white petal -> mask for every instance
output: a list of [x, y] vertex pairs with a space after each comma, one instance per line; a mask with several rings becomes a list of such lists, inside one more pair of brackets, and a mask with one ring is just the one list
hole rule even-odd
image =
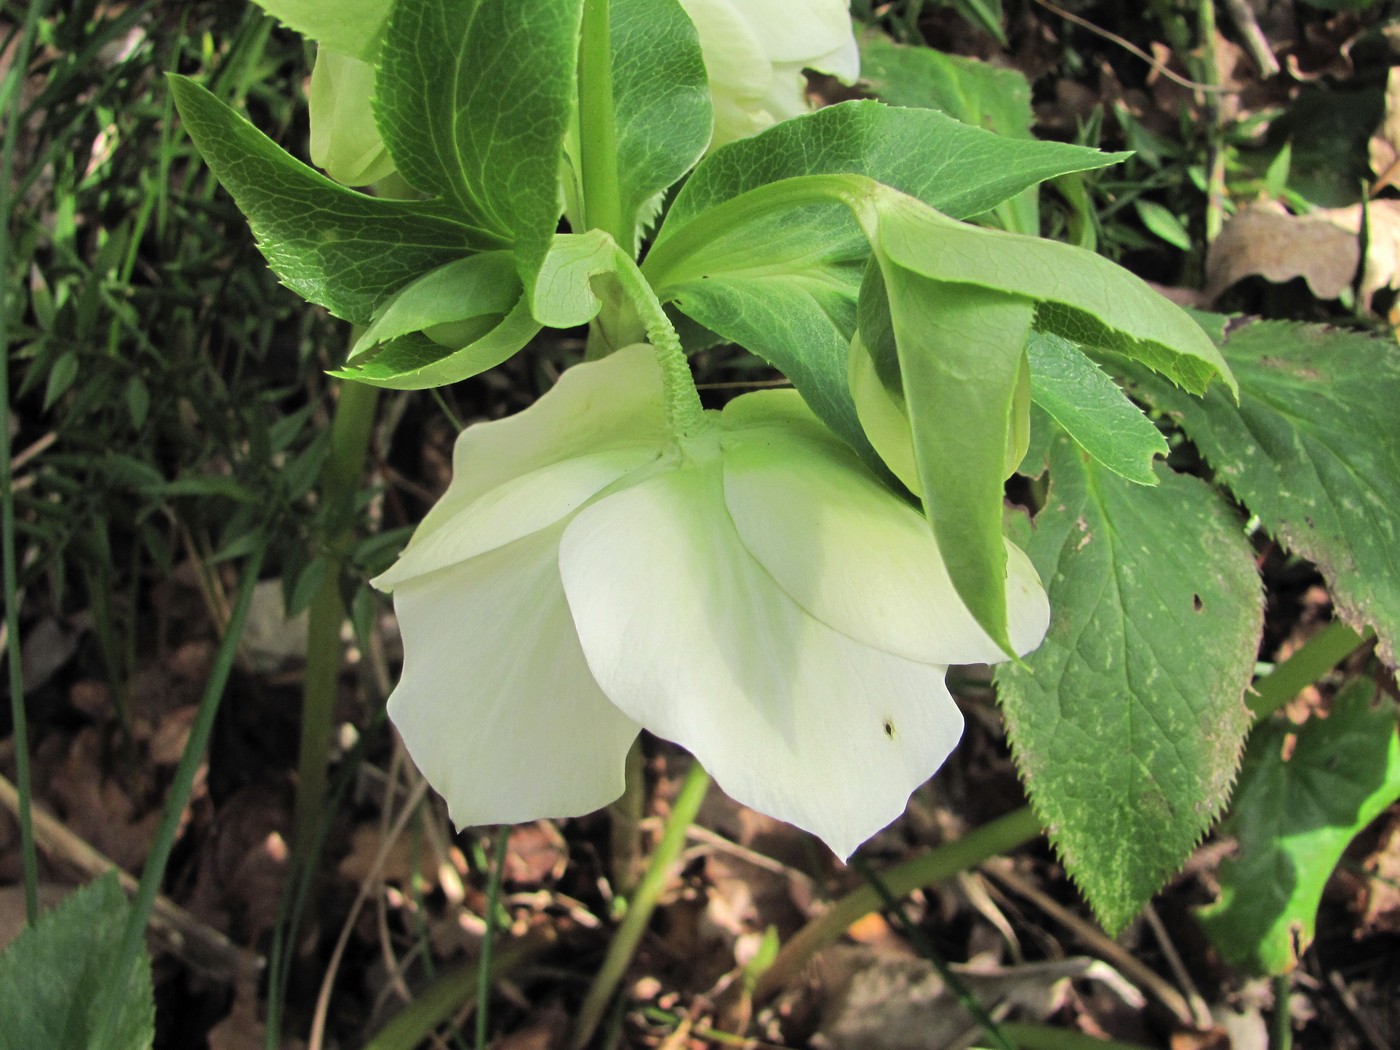
[[623, 475], [657, 460], [674, 447], [664, 422], [660, 376], [652, 348], [638, 344], [598, 361], [569, 368], [555, 386], [526, 410], [504, 419], [472, 425], [459, 436], [454, 450], [452, 482], [421, 523], [398, 563], [373, 582], [382, 590], [511, 541], [559, 520]]
[[560, 573], [588, 663], [597, 681], [614, 703], [646, 728], [691, 750], [735, 800], [816, 833], [842, 858], [903, 812], [909, 794], [939, 767], [960, 736], [962, 720], [943, 683], [945, 668], [910, 661], [861, 644], [810, 617], [787, 596], [742, 545], [724, 508], [721, 477], [715, 468], [694, 467], [665, 473], [602, 499], [584, 510], [567, 526], [560, 548]]
[[405, 583], [395, 591], [394, 602], [405, 645], [404, 672], [387, 708], [418, 768], [445, 799], [457, 826], [514, 822], [587, 813], [611, 802], [624, 790], [624, 758], [639, 728], [606, 699], [587, 668], [560, 584], [557, 566], [559, 525], [482, 556]]
[[[955, 592], [928, 523], [919, 512], [891, 492], [815, 419], [793, 391], [768, 391], [745, 395], [727, 405], [722, 417], [725, 500], [744, 545], [794, 601], [823, 623], [866, 644], [924, 663], [995, 663], [1006, 657], [975, 621]], [[1048, 625], [1049, 603], [1033, 567], [1020, 550], [1008, 543], [1007, 595], [1011, 640], [1021, 654], [1038, 646]]]
[[714, 132], [710, 148], [754, 134], [774, 121], [762, 111], [763, 100], [772, 82], [771, 61], [749, 22], [731, 0], [681, 0], [682, 6], [695, 25], [706, 69], [714, 110]]
[[814, 68], [813, 60], [824, 60], [848, 47], [854, 47], [852, 23], [847, 0], [741, 0], [735, 5], [750, 25], [767, 53], [775, 62], [794, 63]]

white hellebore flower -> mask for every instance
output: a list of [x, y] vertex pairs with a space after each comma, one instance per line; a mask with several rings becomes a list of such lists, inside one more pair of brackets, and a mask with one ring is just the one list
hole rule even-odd
[[[748, 393], [706, 417], [707, 431], [681, 440], [669, 434], [663, 414], [661, 374], [649, 346], [637, 345], [569, 370], [535, 405], [513, 417], [468, 427], [456, 443], [453, 481], [394, 566], [374, 583], [392, 591], [405, 645], [404, 671], [388, 707], [415, 762], [447, 801], [458, 826], [576, 815], [602, 807], [622, 793], [625, 754], [642, 727], [691, 750], [733, 799], [820, 835], [842, 858], [903, 812], [909, 794], [940, 766], [961, 735], [962, 719], [943, 682], [947, 665], [1004, 658], [957, 598], [925, 520], [870, 473], [791, 390]], [[1022, 653], [1038, 645], [1048, 625], [1048, 601], [1028, 558], [1009, 544], [1010, 636]]]
[[348, 186], [367, 186], [385, 178], [396, 169], [379, 132], [370, 107], [376, 78], [375, 68], [368, 62], [320, 44], [308, 87], [311, 160], [334, 180]]
[[696, 27], [710, 84], [715, 125], [711, 148], [755, 134], [770, 125], [809, 110], [803, 68], [833, 74], [845, 84], [854, 84], [859, 76], [859, 55], [849, 12], [849, 0], [679, 0]]

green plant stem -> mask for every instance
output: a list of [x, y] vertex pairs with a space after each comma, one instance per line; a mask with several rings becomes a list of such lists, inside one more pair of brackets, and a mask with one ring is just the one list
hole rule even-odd
[[1291, 990], [1291, 974], [1286, 974], [1275, 975], [1272, 981], [1275, 1001], [1270, 1034], [1270, 1047], [1274, 1050], [1291, 1050], [1293, 1039], [1290, 1004]]
[[141, 951], [145, 930], [203, 758], [236, 655], [267, 545], [266, 534], [260, 536], [244, 567], [238, 594], [218, 649], [186, 745], [166, 799], [161, 823], [156, 833], [126, 923], [115, 965], [104, 977], [102, 996], [91, 1049], [104, 1050], [111, 1042], [132, 968]]
[[625, 766], [625, 785], [623, 794], [608, 807], [610, 826], [610, 867], [613, 893], [624, 898], [630, 897], [637, 884], [640, 864], [640, 829], [645, 798], [644, 758], [639, 737], [628, 751]]
[[709, 426], [681, 341], [647, 278], [632, 259], [619, 249], [615, 258], [617, 279], [623, 291], [637, 312], [656, 355], [661, 370], [667, 423], [677, 439], [697, 435]]
[[709, 786], [710, 778], [698, 761], [694, 760], [683, 782], [645, 875], [629, 905], [627, 913], [612, 939], [601, 967], [590, 987], [577, 1017], [569, 1046], [571, 1050], [582, 1050], [591, 1040], [619, 983], [632, 959], [684, 845], [687, 831], [695, 818]]
[[963, 981], [951, 968], [918, 926], [910, 921], [899, 898], [894, 896], [881, 878], [860, 855], [852, 858], [852, 865], [878, 894], [885, 907], [896, 919], [901, 930], [918, 953], [930, 962], [966, 1012], [974, 1019], [998, 1050], [1017, 1050], [1016, 1046]]
[[[0, 250], [0, 338], [0, 547], [5, 600], [6, 657], [10, 692], [23, 877], [27, 921], [33, 925], [39, 917], [37, 857], [31, 814], [32, 792], [29, 762], [27, 722], [19, 636], [18, 581], [10, 419], [9, 366], [9, 249], [11, 241], [14, 154], [21, 110], [22, 87], [39, 21], [47, 9], [47, 0], [33, 0], [28, 8], [21, 35], [0, 92], [6, 119], [0, 158]], [[15, 285], [15, 299], [19, 299], [20, 285]]]
[[[478, 966], [474, 963], [468, 962], [442, 972], [365, 1044], [364, 1050], [413, 1050], [423, 1044], [437, 1027], [447, 1021], [464, 1007], [476, 1002]], [[539, 956], [548, 945], [545, 941], [508, 944], [497, 954], [490, 970], [491, 980], [499, 982]]]
[[346, 616], [339, 589], [344, 561], [343, 548], [352, 536], [351, 516], [368, 452], [379, 390], [362, 384], [343, 382], [333, 415], [328, 459], [323, 472], [321, 490], [326, 526], [327, 571], [310, 605], [306, 672], [303, 688], [302, 722], [298, 764], [298, 784], [294, 822], [295, 863], [305, 863], [311, 855], [325, 808], [328, 757], [342, 656], [340, 634]]
[[1102, 1039], [1079, 1032], [1037, 1024], [1014, 1022], [1003, 1022], [1000, 1027], [1004, 1034], [1013, 1041], [1020, 1050], [1147, 1050], [1142, 1045], [1114, 1040]]
[[[939, 883], [992, 857], [1016, 848], [1038, 836], [1041, 831], [1039, 821], [1028, 806], [1007, 814], [962, 837], [883, 872], [880, 876], [892, 896], [900, 898], [919, 888]], [[805, 926], [782, 948], [773, 964], [760, 978], [755, 988], [755, 1001], [761, 1001], [772, 996], [802, 969], [819, 949], [837, 940], [852, 923], [880, 906], [881, 897], [868, 883], [837, 900], [824, 912]]]
[[500, 893], [509, 841], [509, 827], [501, 824], [498, 828], [493, 860], [488, 880], [486, 904], [484, 911], [485, 929], [477, 972], [477, 1003], [475, 1033], [475, 1050], [486, 1050], [488, 1038], [489, 1016], [489, 992], [491, 987], [494, 944]]
[[1340, 621], [1333, 621], [1254, 685], [1254, 693], [1247, 698], [1248, 707], [1256, 720], [1267, 717], [1284, 706], [1305, 688], [1314, 683], [1346, 657], [1375, 636], [1369, 629], [1364, 637]]
[[584, 220], [586, 228], [606, 231], [630, 258], [635, 256], [634, 235], [622, 213], [613, 102], [610, 0], [584, 0], [579, 61], [580, 150], [581, 156]]

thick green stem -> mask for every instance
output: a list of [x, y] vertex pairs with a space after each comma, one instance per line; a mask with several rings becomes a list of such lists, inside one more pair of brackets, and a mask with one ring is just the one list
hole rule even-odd
[[[27, 920], [31, 925], [38, 920], [38, 888], [37, 857], [31, 815], [31, 780], [29, 766], [27, 723], [19, 637], [18, 582], [10, 426], [9, 361], [9, 306], [6, 285], [0, 285], [0, 543], [5, 602], [4, 619], [12, 720], [24, 890]], [[37, 0], [29, 5], [23, 29], [1, 91], [7, 118], [0, 155], [0, 236], [0, 278], [8, 282], [14, 155], [22, 105], [21, 88], [29, 66], [29, 58], [39, 21], [47, 9], [47, 0]]]
[[1314, 683], [1346, 657], [1375, 636], [1369, 630], [1364, 638], [1341, 621], [1335, 620], [1255, 684], [1253, 695], [1246, 698], [1249, 708], [1256, 720], [1266, 717], [1284, 706], [1308, 686]]
[[632, 959], [684, 845], [687, 831], [694, 820], [703, 801], [710, 782], [709, 776], [697, 760], [690, 767], [644, 877], [629, 905], [627, 913], [611, 941], [602, 965], [589, 990], [578, 1015], [569, 1045], [570, 1050], [582, 1050], [592, 1038], [616, 990]]
[[128, 916], [114, 967], [103, 975], [102, 997], [97, 1013], [98, 1023], [90, 1046], [95, 1050], [104, 1050], [111, 1042], [133, 966], [140, 953], [145, 930], [209, 740], [223, 693], [235, 658], [268, 541], [264, 534], [255, 546], [244, 569], [238, 595], [214, 661], [209, 678], [165, 804], [163, 816], [147, 858], [137, 892]]
[[[1038, 836], [1041, 830], [1039, 822], [1029, 807], [1024, 807], [1003, 816], [957, 840], [896, 866], [880, 875], [884, 885], [895, 898], [903, 897], [916, 889], [938, 883], [1004, 852], [1010, 851]], [[867, 884], [838, 899], [823, 913], [803, 928], [782, 948], [772, 966], [762, 975], [755, 988], [755, 1000], [761, 1001], [776, 993], [787, 981], [796, 976], [819, 949], [837, 940], [852, 923], [881, 906], [881, 897], [875, 888]]]
[[610, 19], [610, 0], [585, 0], [583, 15], [579, 59], [580, 157], [583, 192], [583, 218], [588, 229], [600, 229], [608, 233], [631, 259], [635, 254], [634, 234], [622, 211], [617, 153], [612, 77], [612, 57]]
[[367, 456], [379, 390], [362, 384], [343, 382], [333, 415], [329, 456], [323, 472], [321, 493], [325, 524], [326, 572], [309, 609], [308, 650], [304, 684], [294, 834], [297, 861], [305, 862], [310, 856], [323, 815], [326, 794], [328, 757], [342, 656], [340, 636], [345, 614], [340, 592], [340, 579], [344, 561], [343, 547], [352, 535], [350, 518]]

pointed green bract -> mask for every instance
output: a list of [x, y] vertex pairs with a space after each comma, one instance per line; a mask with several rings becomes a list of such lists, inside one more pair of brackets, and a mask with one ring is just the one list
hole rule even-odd
[[[445, 346], [423, 334], [413, 333], [390, 341], [377, 351], [363, 355], [343, 368], [329, 373], [335, 377], [391, 389], [416, 390], [448, 385], [481, 373], [508, 359], [525, 346], [541, 329], [531, 314], [523, 294], [509, 311], [472, 341], [460, 347]], [[484, 324], [471, 327], [479, 331]]]
[[977, 287], [941, 284], [900, 267], [883, 269], [924, 508], [956, 590], [982, 628], [1011, 655], [1012, 645], [1007, 635], [1004, 587], [1006, 557], [1002, 534], [1004, 468], [1024, 347], [1033, 315], [1032, 302]]
[[[523, 291], [509, 252], [497, 251], [477, 254], [453, 261], [426, 274], [400, 291], [376, 313], [374, 321], [359, 338], [349, 357], [350, 364], [371, 353], [377, 345], [414, 333], [423, 332], [442, 345], [452, 345], [451, 329], [463, 326], [469, 328], [486, 321], [488, 329], [515, 306]], [[464, 339], [456, 344], [463, 347], [472, 340]]]
[[581, 0], [555, 0], [549, 3], [520, 3], [513, 0], [398, 0], [386, 30], [378, 71], [375, 113], [386, 144], [401, 174], [417, 189], [448, 204], [468, 222], [513, 245], [527, 286], [555, 231], [559, 214], [558, 179], [565, 132], [574, 101]]
[[1242, 698], [1252, 676], [1262, 624], [1261, 585], [1239, 520], [1226, 501], [1202, 481], [1157, 467], [1160, 482], [1155, 488], [1129, 483], [1090, 460], [1063, 434], [1051, 446], [1051, 488], [1027, 551], [1049, 590], [1053, 614], [1046, 640], [1022, 665], [999, 668], [997, 682], [1011, 742], [1035, 809], [1048, 828], [1068, 871], [1110, 933], [1122, 928], [1184, 861], [1227, 800], [1251, 718]]
[[1079, 445], [1105, 467], [1128, 480], [1147, 485], [1158, 484], [1152, 461], [1168, 452], [1168, 444], [1159, 430], [1101, 369], [1072, 344], [1058, 336], [1033, 332], [1027, 344], [1031, 370], [1033, 397]]
[[368, 324], [376, 307], [411, 280], [470, 251], [501, 247], [499, 242], [428, 203], [382, 200], [349, 190], [301, 164], [201, 86], [184, 77], [170, 75], [169, 82], [184, 125], [203, 157], [244, 213], [271, 268], [290, 289], [348, 321]]
[[981, 286], [1037, 301], [1036, 329], [1055, 333], [1089, 348], [1106, 350], [1143, 363], [1193, 393], [1202, 393], [1213, 379], [1220, 378], [1235, 392], [1235, 380], [1214, 344], [1190, 316], [1129, 272], [1098, 255], [1058, 242], [972, 226], [941, 214], [920, 201], [885, 187], [877, 188], [862, 220], [878, 248], [894, 263], [936, 280]]
[[[95, 1045], [100, 1018], [95, 1013], [105, 1000], [104, 989], [116, 964], [129, 905], [114, 873], [72, 892], [62, 903], [42, 915], [38, 924], [23, 931], [0, 957], [0, 1044], [18, 1048], [86, 1048]], [[121, 990], [119, 1011], [108, 1050], [148, 1050], [154, 1038], [154, 1004], [150, 961], [143, 947], [140, 958], [131, 966], [127, 987]]]
[[1202, 400], [1186, 397], [1154, 377], [1133, 373], [1137, 392], [1179, 421], [1224, 484], [1293, 552], [1314, 562], [1321, 568], [1340, 613], [1357, 630], [1375, 626], [1380, 654], [1394, 667], [1400, 647], [1400, 412], [1400, 359], [1393, 341], [1321, 327], [1263, 321], [1238, 328], [1221, 347], [1240, 382], [1239, 404], [1213, 390]]
[[1291, 972], [1312, 941], [1324, 887], [1352, 839], [1400, 797], [1400, 742], [1396, 734], [1396, 705], [1386, 698], [1374, 709], [1375, 686], [1358, 680], [1338, 694], [1326, 718], [1313, 717], [1301, 726], [1276, 718], [1257, 728], [1252, 735], [1228, 821], [1220, 833], [1236, 838], [1239, 850], [1220, 864], [1220, 900], [1197, 913], [1202, 926], [1228, 964], [1256, 973], [1275, 975]]

